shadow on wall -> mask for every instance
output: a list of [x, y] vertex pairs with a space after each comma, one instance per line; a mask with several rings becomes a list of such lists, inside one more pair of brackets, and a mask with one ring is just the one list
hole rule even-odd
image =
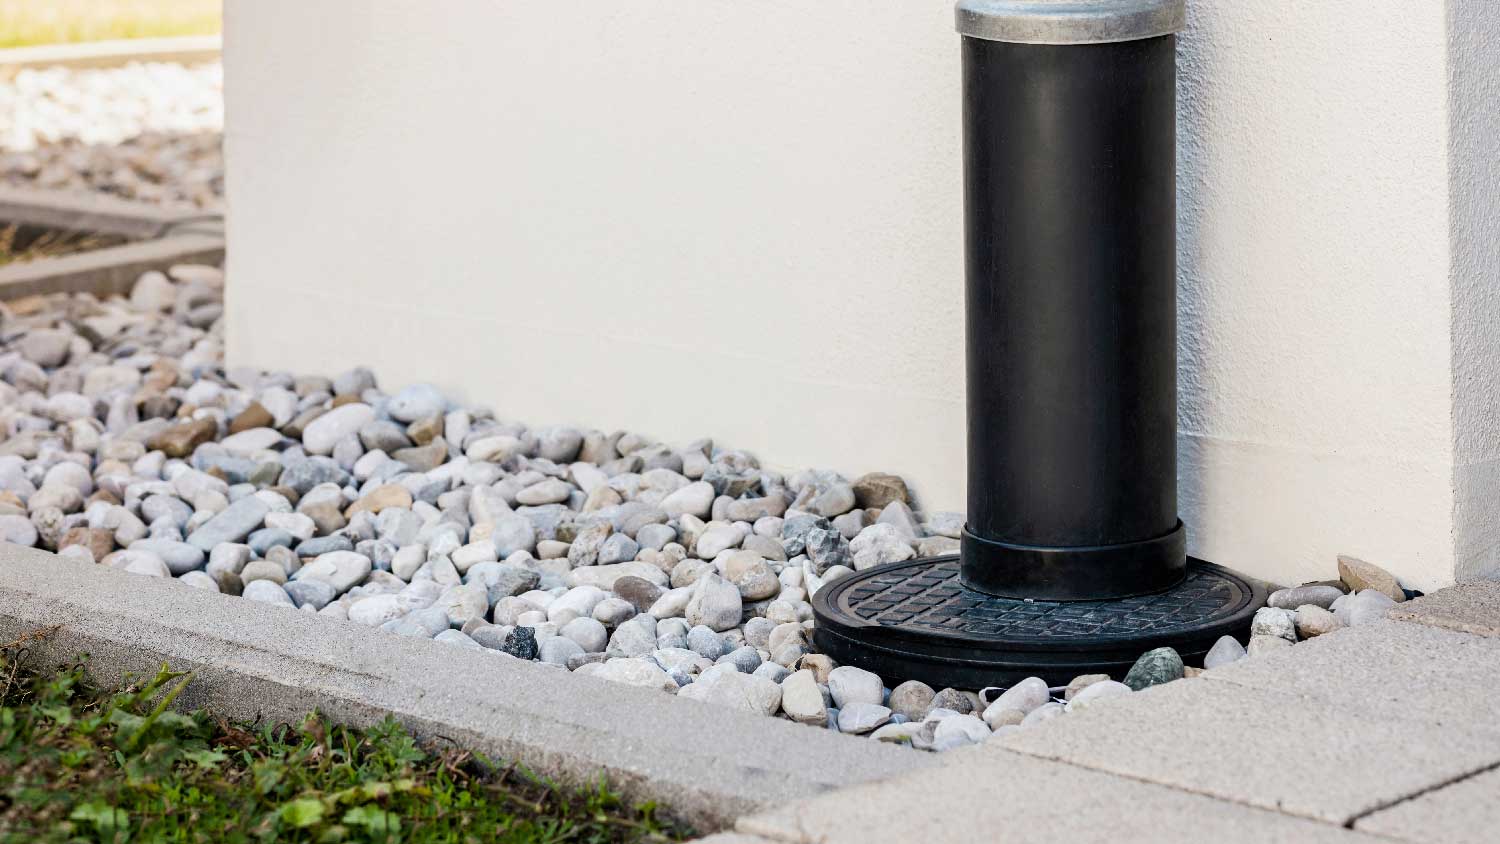
[[[1208, 529], [1212, 516], [1207, 505], [1213, 486], [1209, 468], [1198, 461], [1191, 441], [1203, 430], [1204, 402], [1202, 379], [1213, 370], [1213, 351], [1209, 335], [1208, 297], [1201, 268], [1208, 245], [1205, 240], [1214, 227], [1207, 217], [1211, 151], [1198, 141], [1208, 136], [1203, 105], [1214, 101], [1214, 84], [1220, 77], [1211, 70], [1216, 54], [1199, 46], [1215, 37], [1213, 16], [1199, 13], [1194, 4], [1189, 4], [1189, 35], [1178, 37], [1178, 241], [1177, 245], [1178, 303], [1178, 478], [1179, 514], [1187, 527], [1190, 553], [1196, 553], [1195, 534]], [[1232, 561], [1217, 561], [1232, 566]]]

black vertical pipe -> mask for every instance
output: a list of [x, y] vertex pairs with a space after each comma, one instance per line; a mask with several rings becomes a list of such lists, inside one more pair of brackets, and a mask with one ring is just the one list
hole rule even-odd
[[961, 546], [964, 584], [987, 594], [1044, 600], [1109, 599], [1164, 590], [1181, 581], [1186, 571], [1185, 531], [1178, 519], [1176, 490], [1175, 35], [1106, 43], [1042, 44], [963, 37], [966, 209], [968, 451], [968, 522]]

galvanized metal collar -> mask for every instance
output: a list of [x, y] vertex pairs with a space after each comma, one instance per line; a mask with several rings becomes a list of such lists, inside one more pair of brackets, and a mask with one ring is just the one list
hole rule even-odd
[[1157, 37], [1179, 31], [1185, 25], [1185, 0], [958, 0], [956, 11], [958, 32], [964, 36], [1003, 42], [1064, 45], [1119, 42]]

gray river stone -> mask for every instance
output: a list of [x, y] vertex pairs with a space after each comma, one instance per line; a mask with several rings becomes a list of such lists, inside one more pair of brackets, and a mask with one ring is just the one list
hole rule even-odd
[[270, 511], [270, 507], [257, 496], [248, 495], [233, 503], [189, 535], [187, 542], [206, 553], [221, 543], [240, 541], [261, 525], [265, 517]]
[[1244, 646], [1232, 636], [1225, 635], [1216, 641], [1204, 657], [1203, 665], [1204, 669], [1211, 669], [1226, 665], [1244, 658], [1247, 652]]
[[743, 605], [740, 589], [712, 572], [698, 578], [694, 586], [694, 590], [686, 608], [686, 619], [693, 625], [704, 625], [716, 631], [724, 631], [736, 627], [742, 619]]
[[841, 666], [830, 671], [827, 684], [835, 705], [841, 709], [851, 703], [883, 704], [884, 692], [882, 681], [879, 676], [871, 672], [851, 666]]
[[202, 567], [206, 559], [204, 551], [196, 546], [184, 542], [167, 539], [153, 539], [140, 540], [131, 544], [128, 549], [148, 552], [163, 560], [174, 577]]
[[1175, 650], [1169, 647], [1162, 647], [1147, 652], [1140, 657], [1126, 675], [1123, 681], [1125, 685], [1136, 691], [1183, 678], [1185, 670], [1183, 661]]
[[1281, 609], [1295, 610], [1304, 605], [1313, 605], [1328, 610], [1334, 601], [1344, 595], [1343, 591], [1333, 586], [1317, 584], [1281, 589], [1271, 593], [1268, 599], [1268, 606]]

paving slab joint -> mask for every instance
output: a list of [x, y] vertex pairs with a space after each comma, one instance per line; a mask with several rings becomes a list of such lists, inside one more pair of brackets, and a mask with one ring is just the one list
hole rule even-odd
[[1469, 780], [1500, 770], [1500, 761], [1493, 764], [1451, 777], [1443, 781], [1393, 800], [1360, 813], [1351, 818], [1343, 825], [1347, 828], [1355, 830], [1356, 824], [1372, 816]]
[[1500, 581], [1470, 581], [1440, 590], [1396, 605], [1387, 612], [1387, 619], [1488, 637], [1500, 637]]

